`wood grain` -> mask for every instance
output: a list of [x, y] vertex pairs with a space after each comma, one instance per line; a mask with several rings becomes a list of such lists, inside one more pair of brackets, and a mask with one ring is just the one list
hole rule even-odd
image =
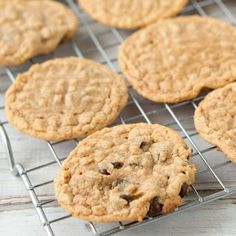
[[[187, 236], [191, 235], [196, 236], [202, 235], [213, 236], [231, 236], [236, 235], [236, 229], [235, 225], [236, 217], [235, 212], [236, 210], [235, 199], [229, 199], [225, 200], [220, 200], [196, 210], [180, 214], [176, 217], [172, 217], [166, 220], [144, 226], [135, 230], [128, 231], [118, 234], [122, 236], [128, 235], [131, 236], [139, 236], [143, 235], [150, 236], [156, 235], [167, 236]], [[13, 209], [2, 212], [0, 219], [0, 235], [15, 235], [22, 236], [29, 235], [40, 236], [44, 235], [44, 228], [40, 225], [38, 217], [35, 213], [35, 210], [26, 205], [25, 208], [15, 210]], [[67, 235], [74, 236], [86, 236], [92, 235], [88, 228], [79, 220], [74, 218], [69, 218], [69, 219], [53, 224], [53, 227], [58, 236], [63, 236]], [[51, 218], [59, 217], [61, 214], [60, 208], [54, 207], [47, 209], [47, 215]], [[13, 223], [15, 227], [12, 227]]]
[[[236, 235], [236, 194], [227, 199], [219, 200], [203, 207], [180, 214], [176, 217], [172, 217], [128, 232], [124, 232], [118, 235], [140, 236], [143, 235], [152, 236], [156, 235], [167, 236], [187, 236], [191, 235], [196, 236], [231, 236]], [[12, 176], [8, 169], [8, 162], [6, 158], [6, 154], [0, 137], [0, 235], [13, 236], [25, 236], [30, 235], [39, 236], [46, 235], [28, 195], [20, 178]], [[5, 127], [11, 139], [15, 158], [17, 162], [22, 163], [26, 169], [32, 168], [38, 165], [52, 161], [53, 157], [46, 143], [42, 141], [34, 139], [20, 133], [7, 124]], [[81, 220], [70, 218], [52, 225], [57, 236], [84, 236], [91, 235], [91, 233]], [[98, 62], [105, 62], [100, 53], [96, 50], [85, 29], [81, 27], [78, 32], [79, 38], [76, 42], [85, 56]], [[41, 183], [45, 181], [52, 180], [58, 168], [57, 164], [32, 172], [30, 176], [33, 185]], [[197, 189], [201, 189], [203, 195], [209, 194], [208, 189], [219, 189], [219, 185], [209, 172], [204, 174], [199, 174], [197, 178]], [[236, 186], [236, 166], [231, 163], [216, 171], [226, 186]], [[0, 68], [0, 107], [4, 105], [4, 96], [6, 89], [10, 86], [11, 82], [7, 77], [5, 70]], [[226, 17], [214, 0], [212, 0], [212, 5], [204, 8], [205, 13], [211, 16], [223, 19], [229, 22], [233, 20]], [[204, 154], [209, 163], [213, 166], [227, 161], [223, 154], [217, 151], [211, 151]], [[54, 146], [56, 153], [61, 157], [66, 157], [71, 150], [76, 146], [73, 140], [68, 142]], [[40, 200], [44, 200], [55, 199], [52, 183], [46, 186], [37, 190]], [[64, 215], [63, 210], [54, 202], [45, 208], [49, 220]], [[58, 57], [74, 55], [70, 42], [62, 44], [53, 54]], [[102, 46], [108, 45], [113, 45], [117, 43], [111, 32], [103, 35], [98, 36]], [[150, 119], [154, 122], [162, 123], [171, 121], [171, 117], [166, 115], [163, 111], [157, 114], [150, 115]], [[140, 114], [134, 105], [129, 105], [123, 113], [124, 118]], [[197, 165], [199, 172], [207, 168], [198, 156], [194, 156], [191, 161]], [[141, 101], [147, 112], [156, 109], [159, 105], [146, 101]], [[235, 16], [236, 10], [236, 4], [234, 0], [225, 0], [224, 2]], [[118, 47], [107, 47], [106, 51], [111, 59], [116, 58]], [[96, 33], [109, 29], [99, 24], [92, 24], [92, 30]], [[201, 149], [209, 147], [207, 143], [200, 138], [193, 139]], [[14, 72], [22, 72], [28, 69], [31, 63], [28, 62], [24, 65], [13, 69]], [[180, 117], [184, 115], [188, 115], [192, 108], [187, 105], [183, 111], [177, 111]], [[52, 57], [51, 55], [46, 57], [40, 57], [34, 58], [34, 62], [41, 62]], [[191, 122], [183, 123], [191, 133], [192, 130]], [[0, 110], [0, 120], [5, 121], [6, 119], [2, 110]], [[131, 121], [136, 122], [144, 121], [138, 118]], [[127, 35], [127, 32], [121, 31], [122, 35]], [[190, 14], [196, 14], [196, 11], [191, 11]], [[179, 130], [175, 125], [172, 128]]]

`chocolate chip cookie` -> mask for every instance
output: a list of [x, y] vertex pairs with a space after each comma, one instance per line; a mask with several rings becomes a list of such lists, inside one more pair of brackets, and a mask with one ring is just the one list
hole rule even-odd
[[8, 120], [15, 128], [27, 134], [46, 140], [61, 140], [74, 138], [87, 135], [108, 125], [118, 116], [122, 109], [126, 104], [128, 96], [125, 82], [115, 73], [104, 66], [89, 60], [74, 57], [51, 60], [41, 64], [34, 65], [26, 72], [17, 76], [16, 80], [6, 93], [6, 98], [5, 109]]
[[0, 65], [11, 66], [18, 65], [23, 63], [34, 56], [41, 54], [46, 54], [52, 52], [62, 40], [71, 38], [76, 31], [77, 27], [77, 19], [71, 10], [59, 2], [48, 0], [33, 0], [29, 1], [25, 0], [0, 0]]
[[80, 217], [82, 219], [100, 222], [135, 220], [141, 221], [146, 216], [152, 217], [170, 212], [182, 203], [182, 198], [188, 191], [190, 186], [194, 181], [195, 171], [195, 166], [189, 164], [188, 160], [191, 154], [191, 150], [186, 145], [182, 139], [175, 131], [157, 124], [153, 125], [138, 123], [140, 124], [122, 125], [111, 128], [106, 128], [91, 135], [79, 143], [78, 145], [64, 162], [55, 179], [55, 190], [57, 199], [63, 208], [74, 216]]
[[222, 88], [216, 90], [208, 94], [204, 99], [199, 105], [195, 112], [194, 118], [195, 126], [200, 135], [206, 140], [210, 143], [217, 146], [230, 160], [236, 163], [236, 83], [232, 83]]
[[125, 40], [120, 49], [119, 60], [121, 68], [128, 80], [135, 90], [143, 96], [155, 102], [162, 102], [173, 103], [191, 99], [197, 96], [203, 88], [218, 88], [236, 80], [236, 28], [222, 21], [205, 17], [195, 16], [187, 16], [164, 20], [139, 31], [135, 33]]
[[119, 28], [130, 29], [138, 28], [143, 27], [161, 19], [167, 18], [175, 15], [179, 13], [187, 3], [187, 0], [137, 0], [78, 0], [81, 8], [85, 11], [92, 17], [98, 21], [105, 24]]

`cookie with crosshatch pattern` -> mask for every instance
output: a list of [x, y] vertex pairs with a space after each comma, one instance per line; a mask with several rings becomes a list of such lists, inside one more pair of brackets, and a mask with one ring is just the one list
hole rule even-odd
[[164, 20], [143, 29], [135, 33], [126, 39], [120, 48], [119, 57], [119, 62], [122, 70], [128, 80], [135, 90], [143, 96], [155, 102], [164, 102], [173, 103], [191, 99], [197, 96], [203, 88], [209, 88], [213, 89], [221, 87], [235, 80], [236, 80], [236, 28], [222, 21], [212, 18], [196, 16], [187, 16]]
[[180, 12], [184, 7], [187, 4], [188, 0], [132, 0], [78, 0], [80, 7], [92, 17], [96, 20], [102, 23], [119, 28], [130, 29], [138, 28], [143, 27], [162, 19], [174, 16]]
[[206, 140], [210, 143], [217, 146], [230, 160], [236, 163], [236, 83], [232, 83], [224, 87], [216, 90], [208, 94], [200, 103], [198, 107], [195, 112], [194, 118], [195, 126], [200, 135]]
[[118, 75], [104, 66], [90, 60], [73, 57], [68, 58], [56, 59], [40, 64], [35, 64], [26, 72], [18, 75], [16, 80], [6, 93], [5, 112], [9, 122], [17, 129], [25, 133], [41, 139], [50, 140], [62, 140], [85, 136], [110, 124], [115, 120], [127, 102], [128, 95], [125, 83]]
[[0, 0], [0, 65], [8, 66], [12, 66], [21, 64], [34, 56], [41, 54], [46, 54], [52, 52], [62, 40], [67, 39], [72, 37], [76, 31], [78, 23], [76, 17], [71, 10], [59, 2], [48, 0]]
[[106, 128], [96, 132], [80, 142], [65, 161], [57, 174], [55, 178], [55, 189], [57, 200], [67, 212], [82, 219], [98, 222], [104, 222], [134, 220], [141, 221], [144, 217], [148, 216], [152, 217], [170, 212], [182, 203], [182, 197], [189, 191], [189, 185], [193, 184], [196, 170], [194, 165], [189, 164], [188, 160], [191, 154], [191, 149], [188, 148], [181, 137], [174, 131], [166, 127], [157, 124], [153, 125], [141, 123], [138, 124], [122, 125], [111, 128]]

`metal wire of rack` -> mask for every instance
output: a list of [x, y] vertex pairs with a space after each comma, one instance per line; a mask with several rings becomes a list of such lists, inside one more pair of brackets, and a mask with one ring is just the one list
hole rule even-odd
[[[178, 130], [187, 143], [194, 149], [193, 158], [198, 157], [205, 167], [197, 173], [198, 176], [209, 172], [219, 187], [217, 191], [204, 196], [197, 190], [196, 186], [192, 186], [194, 196], [191, 201], [187, 201], [179, 208], [167, 215], [151, 218], [145, 218], [142, 223], [134, 222], [118, 222], [107, 230], [99, 231], [97, 226], [92, 222], [87, 222], [93, 235], [98, 235], [102, 236], [109, 235], [122, 231], [135, 228], [152, 222], [161, 220], [177, 214], [203, 205], [215, 200], [226, 197], [232, 194], [236, 193], [236, 186], [227, 187], [219, 176], [216, 170], [223, 167], [231, 163], [224, 158], [222, 162], [213, 166], [206, 157], [206, 153], [216, 151], [216, 147], [210, 146], [202, 148], [195, 138], [198, 134], [194, 129], [192, 119], [194, 110], [197, 106], [197, 103], [203, 99], [205, 95], [200, 95], [195, 99], [177, 104], [155, 104], [140, 97], [130, 88], [129, 93], [130, 98], [127, 107], [116, 122], [124, 124], [140, 121], [150, 123], [154, 123], [157, 121], [153, 117], [162, 117], [163, 111], [165, 115], [163, 119], [157, 120], [161, 124]], [[78, 17], [81, 24], [79, 30], [83, 31], [84, 35], [77, 35], [70, 43], [73, 53], [78, 56], [90, 57], [102, 63], [107, 65], [112, 69], [120, 73], [117, 63], [117, 56], [111, 57], [109, 53], [109, 49], [119, 46], [125, 36], [126, 32], [112, 28], [104, 26], [96, 32], [92, 29], [94, 24], [98, 24], [86, 16], [72, 0], [61, 0], [73, 10]], [[29, 174], [52, 165], [60, 165], [65, 158], [58, 155], [55, 149], [55, 145], [60, 145], [64, 142], [46, 142], [51, 153], [53, 160], [41, 164], [31, 168], [25, 169], [23, 165], [15, 162], [14, 151], [12, 148], [11, 141], [5, 127], [9, 123], [6, 121], [0, 121], [0, 132], [6, 151], [9, 161], [10, 170], [14, 175], [18, 176], [22, 179], [28, 193], [35, 209], [46, 232], [50, 236], [56, 235], [52, 227], [54, 223], [62, 221], [71, 216], [66, 214], [60, 217], [49, 220], [45, 208], [49, 204], [56, 201], [55, 199], [45, 200], [41, 200], [37, 193], [37, 189], [53, 183], [51, 179], [41, 183], [33, 185]], [[182, 14], [198, 14], [204, 16], [208, 15], [207, 8], [212, 6], [217, 7], [230, 23], [236, 24], [236, 20], [224, 1], [220, 0], [192, 0], [184, 10]], [[8, 68], [5, 68], [5, 74], [4, 78], [13, 82], [15, 81], [15, 74], [19, 71]], [[104, 44], [101, 39], [107, 34], [112, 35], [116, 41]], [[77, 39], [91, 42], [86, 50], [80, 47]], [[129, 112], [129, 107], [135, 108], [135, 114]], [[190, 114], [186, 114], [186, 105], [191, 110]], [[182, 116], [180, 117], [178, 109], [182, 109]], [[4, 109], [4, 105], [0, 106], [0, 111]], [[34, 59], [31, 59], [30, 64], [34, 64]], [[191, 123], [191, 128], [187, 127], [189, 123]], [[79, 140], [72, 140], [77, 144]], [[51, 58], [56, 56], [52, 53]]]

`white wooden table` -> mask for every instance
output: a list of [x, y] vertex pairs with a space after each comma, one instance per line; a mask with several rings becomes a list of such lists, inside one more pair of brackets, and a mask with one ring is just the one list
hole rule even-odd
[[[144, 235], [151, 236], [156, 235], [165, 236], [204, 235], [225, 236], [236, 235], [236, 195], [233, 195], [226, 199], [222, 199], [201, 207], [158, 222], [147, 225], [133, 230], [121, 233], [118, 235]], [[0, 236], [25, 236], [32, 235], [37, 236], [46, 235], [33, 206], [20, 178], [13, 176], [8, 169], [8, 162], [6, 157], [6, 153], [0, 140]], [[26, 169], [51, 161], [51, 154], [45, 142], [31, 138], [16, 131], [8, 125], [5, 125], [7, 131], [11, 139], [14, 155], [17, 161], [23, 164]], [[91, 234], [83, 222], [78, 219], [71, 218], [55, 224], [55, 234], [61, 236], [86, 236]], [[197, 183], [197, 187], [203, 195], [209, 194], [209, 191], [214, 191], [220, 187], [209, 174], [205, 174], [198, 177]], [[220, 177], [227, 186], [236, 186], [236, 164], [230, 164], [218, 170]], [[37, 184], [53, 178], [58, 168], [55, 164], [31, 176], [32, 184]], [[215, 0], [205, 0], [205, 2], [212, 3], [202, 9], [206, 14], [231, 21], [234, 20], [226, 17]], [[0, 70], [0, 108], [4, 103], [4, 93], [11, 83], [6, 78], [5, 70]], [[52, 184], [48, 184], [37, 192], [41, 200], [46, 200], [55, 199]], [[62, 214], [63, 210], [54, 202], [45, 207], [45, 211], [50, 219], [56, 218]], [[225, 160], [224, 156], [218, 152], [206, 154], [207, 160], [213, 165], [221, 162]], [[63, 156], [67, 156], [70, 151], [75, 146], [74, 142], [68, 142], [58, 147], [58, 152]], [[66, 56], [61, 51], [67, 52], [67, 55], [73, 55], [73, 51], [67, 42], [54, 52], [56, 56]], [[226, 0], [224, 1], [235, 16], [236, 10], [236, 2], [233, 0]], [[101, 56], [92, 51], [85, 56], [102, 62]], [[80, 47], [89, 49], [91, 47], [90, 42], [85, 40], [84, 44], [78, 43]], [[19, 71], [24, 71], [29, 67], [30, 63], [16, 69]], [[86, 33], [83, 29], [79, 29], [78, 34], [81, 39]], [[193, 159], [199, 169], [203, 168], [202, 164], [196, 159]], [[110, 35], [104, 36], [100, 40], [106, 41], [111, 39]], [[5, 120], [2, 110], [0, 110], [0, 120]], [[39, 61], [45, 60], [45, 57], [39, 57], [34, 60]], [[95, 31], [103, 26], [97, 25], [92, 29]], [[117, 50], [108, 52], [111, 58]], [[196, 13], [196, 9], [192, 11], [188, 11], [188, 15]], [[197, 140], [198, 144], [204, 143], [202, 140]], [[196, 2], [204, 2], [200, 0]]]

